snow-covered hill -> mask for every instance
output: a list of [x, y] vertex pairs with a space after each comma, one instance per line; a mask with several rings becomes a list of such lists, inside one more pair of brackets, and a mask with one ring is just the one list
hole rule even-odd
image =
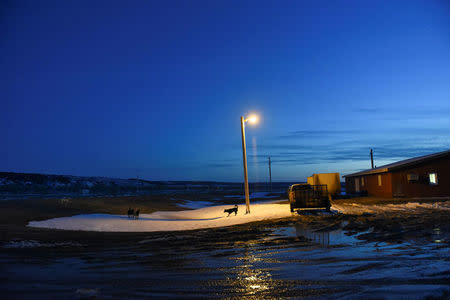
[[100, 177], [89, 177], [62, 175], [52, 175], [42, 174], [22, 173], [0, 172], [0, 199], [6, 199], [20, 197], [30, 197], [39, 195], [72, 196], [109, 195], [116, 195], [135, 194], [140, 192], [156, 190], [160, 188], [162, 184], [138, 179], [123, 179]]
[[[238, 183], [203, 181], [152, 181], [136, 178], [126, 179], [102, 177], [89, 177], [65, 175], [55, 175], [27, 173], [0, 172], [0, 200], [13, 199], [20, 199], [42, 197], [50, 198], [57, 197], [79, 197], [102, 196], [116, 196], [135, 195], [168, 193], [180, 191], [184, 193], [213, 192], [226, 192], [237, 195], [231, 197], [242, 197], [236, 194], [243, 192], [243, 183]], [[265, 192], [269, 191], [269, 185], [264, 182], [260, 183], [250, 183], [250, 189], [253, 191]], [[272, 184], [273, 192], [283, 193], [290, 183], [277, 182]]]

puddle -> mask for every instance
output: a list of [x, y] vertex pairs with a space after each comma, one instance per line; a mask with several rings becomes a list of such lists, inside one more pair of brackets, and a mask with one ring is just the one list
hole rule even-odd
[[[290, 222], [278, 223], [248, 233], [228, 229], [224, 231], [200, 231], [195, 233], [151, 234], [128, 245], [119, 247], [113, 243], [100, 248], [73, 247], [73, 253], [65, 247], [65, 255], [58, 257], [58, 251], [41, 251], [33, 256], [32, 264], [28, 258], [29, 252], [14, 251], [0, 252], [0, 264], [4, 265], [6, 282], [0, 282], [0, 286], [8, 298], [32, 298], [38, 285], [41, 298], [100, 297], [110, 299], [178, 298], [182, 295], [187, 298], [321, 298], [408, 298], [445, 297], [449, 294], [448, 275], [450, 271], [450, 258], [445, 243], [418, 244], [413, 242], [409, 243], [368, 242], [357, 238], [361, 233], [352, 235], [342, 229], [347, 224], [343, 221], [339, 228], [327, 231], [314, 231], [305, 223], [299, 222], [294, 224]], [[447, 235], [435, 226], [433, 239], [444, 239]]]
[[42, 247], [40, 248], [62, 247], [81, 247], [82, 245], [81, 243], [77, 242], [60, 242], [46, 243], [33, 240], [13, 240], [8, 242], [7, 242], [2, 245], [3, 248], [37, 248]]
[[436, 243], [444, 243], [445, 241], [445, 236], [443, 232], [442, 232], [440, 228], [434, 228], [433, 230], [432, 237], [431, 237], [433, 242]]
[[358, 237], [365, 234], [370, 233], [372, 229], [354, 234], [350, 234], [341, 228], [333, 230], [327, 231], [314, 231], [309, 228], [305, 225], [298, 222], [295, 226], [296, 235], [305, 237], [319, 244], [324, 247], [339, 245], [352, 245], [361, 244], [362, 242]]
[[281, 228], [274, 231], [274, 236], [271, 238], [275, 239], [277, 235], [278, 236], [282, 236], [304, 238], [322, 247], [327, 247], [341, 245], [354, 245], [362, 242], [358, 238], [359, 235], [365, 234], [370, 232], [371, 230], [352, 235], [347, 233], [342, 229], [338, 229], [327, 231], [313, 231], [308, 225], [298, 222], [294, 226], [290, 227]]

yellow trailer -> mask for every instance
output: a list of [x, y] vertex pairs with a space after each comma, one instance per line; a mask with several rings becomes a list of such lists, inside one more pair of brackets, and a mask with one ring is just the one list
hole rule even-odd
[[311, 185], [327, 185], [328, 194], [332, 196], [333, 195], [340, 194], [341, 190], [340, 178], [339, 173], [321, 173], [317, 174], [314, 174], [311, 176], [307, 178], [307, 183]]

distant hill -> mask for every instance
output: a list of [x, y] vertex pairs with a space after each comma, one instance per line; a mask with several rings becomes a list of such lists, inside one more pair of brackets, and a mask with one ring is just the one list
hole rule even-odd
[[160, 185], [157, 183], [152, 183], [148, 181], [136, 179], [121, 179], [101, 177], [89, 177], [62, 175], [55, 175], [27, 173], [0, 172], [0, 193], [5, 194], [39, 194], [43, 195], [48, 194], [93, 195], [100, 195], [104, 194], [113, 195], [118, 195], [130, 193], [135, 193], [141, 190], [151, 190], [158, 189]]
[[[0, 199], [28, 198], [33, 197], [62, 197], [103, 196], [110, 195], [115, 196], [178, 192], [199, 192], [226, 191], [230, 192], [234, 191], [239, 192], [243, 190], [243, 185], [241, 182], [235, 183], [207, 181], [152, 181], [135, 178], [125, 179], [102, 177], [93, 177], [28, 173], [0, 172]], [[269, 187], [267, 183], [250, 183], [251, 190], [267, 191]], [[273, 183], [273, 190], [282, 191], [286, 189], [289, 183]]]

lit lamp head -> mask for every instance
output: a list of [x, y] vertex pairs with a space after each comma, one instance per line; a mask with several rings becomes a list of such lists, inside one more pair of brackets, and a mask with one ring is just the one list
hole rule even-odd
[[246, 120], [247, 122], [248, 120], [250, 124], [256, 124], [258, 121], [258, 116], [256, 115], [253, 115], [249, 116]]

